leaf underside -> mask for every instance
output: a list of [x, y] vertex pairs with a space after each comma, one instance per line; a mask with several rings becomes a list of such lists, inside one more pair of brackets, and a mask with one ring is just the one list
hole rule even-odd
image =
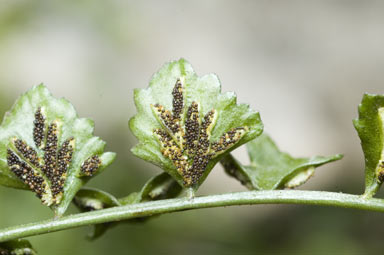
[[138, 138], [139, 142], [132, 150], [135, 155], [160, 167], [174, 178], [181, 186], [193, 188], [194, 191], [200, 186], [216, 163], [228, 152], [249, 141], [261, 134], [263, 126], [258, 113], [249, 109], [248, 105], [236, 104], [236, 97], [234, 93], [221, 93], [221, 85], [216, 75], [212, 74], [198, 77], [188, 62], [183, 59], [165, 65], [154, 75], [147, 89], [136, 89], [134, 95], [135, 102], [138, 113], [130, 121], [130, 127], [134, 135]]
[[62, 215], [65, 211], [76, 193], [92, 176], [99, 173], [115, 159], [115, 153], [104, 153], [105, 142], [99, 138], [93, 136], [94, 125], [91, 120], [78, 117], [74, 108], [67, 100], [54, 98], [43, 84], [34, 87], [18, 99], [10, 111], [6, 113], [0, 128], [0, 184], [11, 187], [29, 189], [33, 191], [43, 204], [51, 207], [57, 215]]
[[267, 190], [290, 188], [296, 187], [306, 182], [314, 173], [314, 168], [322, 165], [342, 158], [342, 155], [336, 155], [327, 157], [317, 156], [309, 158], [292, 158], [288, 153], [281, 152], [269, 136], [263, 133], [260, 137], [248, 143], [247, 148], [251, 163], [250, 165], [244, 166], [230, 155], [221, 161], [228, 174], [238, 179], [250, 189]]
[[365, 192], [373, 195], [384, 180], [384, 123], [384, 95], [364, 94], [362, 101], [358, 108], [358, 118], [353, 121], [355, 128], [357, 131], [360, 138], [365, 160]]

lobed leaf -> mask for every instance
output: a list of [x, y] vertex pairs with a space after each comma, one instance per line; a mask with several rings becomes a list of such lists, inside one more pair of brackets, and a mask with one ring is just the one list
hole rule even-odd
[[74, 108], [67, 100], [54, 98], [43, 84], [34, 87], [18, 99], [10, 111], [6, 113], [0, 128], [0, 184], [11, 187], [29, 189], [35, 192], [44, 204], [51, 207], [57, 215], [62, 215], [66, 210], [78, 190], [94, 175], [99, 173], [114, 160], [115, 154], [110, 152], [104, 153], [105, 142], [97, 137], [93, 136], [94, 124], [91, 120], [78, 117]]
[[130, 127], [139, 142], [132, 150], [133, 154], [160, 167], [174, 178], [180, 185], [197, 190], [214, 166], [224, 155], [261, 134], [263, 126], [258, 113], [250, 109], [248, 105], [236, 104], [236, 97], [234, 93], [221, 93], [221, 85], [216, 75], [212, 74], [198, 77], [188, 62], [183, 59], [166, 64], [154, 75], [147, 89], [136, 89], [134, 93], [135, 102], [138, 113], [130, 121]]
[[342, 155], [337, 155], [325, 157], [321, 156], [317, 156], [309, 158], [294, 158], [287, 153], [281, 152], [269, 136], [263, 133], [260, 137], [248, 143], [247, 148], [251, 163], [250, 165], [244, 166], [230, 155], [226, 157], [221, 161], [227, 173], [241, 181], [243, 185], [250, 189], [269, 190], [287, 188], [294, 188], [304, 183], [313, 175], [315, 167], [318, 167], [322, 165], [342, 158]]

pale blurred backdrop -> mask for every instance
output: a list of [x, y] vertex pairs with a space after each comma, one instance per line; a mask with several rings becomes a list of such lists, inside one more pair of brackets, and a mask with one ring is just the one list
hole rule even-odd
[[[364, 92], [384, 93], [384, 1], [244, 1], [204, 0], [186, 1], [134, 1], [112, 0], [101, 1], [81, 0], [56, 1], [46, 0], [0, 0], [0, 118], [20, 94], [35, 85], [44, 82], [56, 97], [64, 97], [71, 101], [81, 117], [91, 117], [96, 123], [95, 133], [108, 142], [108, 150], [119, 153], [115, 163], [101, 175], [90, 182], [89, 186], [101, 188], [119, 197], [138, 190], [148, 178], [160, 172], [157, 168], [132, 156], [129, 149], [137, 142], [128, 129], [128, 119], [135, 114], [132, 89], [146, 87], [152, 75], [167, 61], [187, 58], [200, 76], [214, 71], [219, 76], [224, 91], [236, 91], [239, 102], [250, 104], [252, 108], [259, 110], [267, 132], [275, 139], [281, 149], [295, 156], [328, 155], [342, 152], [345, 156], [343, 160], [317, 169], [316, 176], [301, 188], [362, 193], [364, 186], [364, 161], [359, 140], [351, 120], [357, 116], [357, 107]], [[379, 254], [382, 249], [383, 214], [331, 208], [263, 205], [259, 206], [201, 210], [165, 215], [141, 224], [124, 224], [111, 230], [99, 240], [92, 242], [84, 240], [89, 228], [81, 228], [30, 238], [36, 249], [42, 254], [299, 254]], [[53, 217], [50, 210], [41, 205], [32, 193], [0, 187], [0, 228]], [[199, 191], [199, 195], [245, 190], [242, 186], [224, 174], [221, 167], [217, 166]], [[243, 147], [234, 152], [245, 164], [248, 160]], [[76, 213], [76, 209], [72, 207], [69, 213]]]

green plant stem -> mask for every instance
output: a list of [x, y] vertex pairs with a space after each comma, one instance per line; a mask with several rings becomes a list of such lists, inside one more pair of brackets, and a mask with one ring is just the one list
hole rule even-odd
[[95, 211], [66, 216], [58, 219], [52, 219], [39, 222], [10, 227], [0, 231], [0, 242], [58, 231], [83, 226], [101, 223], [125, 220], [140, 217], [186, 210], [215, 207], [239, 205], [264, 204], [299, 204], [312, 205], [331, 206], [357, 209], [384, 212], [384, 200], [373, 198], [368, 199], [358, 195], [354, 195], [339, 193], [316, 191], [282, 190], [277, 191], [252, 191], [232, 193], [191, 198], [183, 198], [171, 199], [128, 205]]
[[377, 193], [380, 188], [381, 184], [380, 184], [377, 182], [374, 183], [368, 187], [363, 195], [363, 197], [367, 199], [371, 198]]

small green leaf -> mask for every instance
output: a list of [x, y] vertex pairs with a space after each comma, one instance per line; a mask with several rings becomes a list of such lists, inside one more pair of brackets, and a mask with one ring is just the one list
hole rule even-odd
[[118, 206], [122, 205], [121, 204], [114, 196], [108, 193], [98, 189], [86, 187], [83, 187], [82, 189], [78, 191], [73, 201], [77, 207], [83, 211], [90, 211], [103, 209]]
[[105, 144], [100, 138], [93, 136], [94, 123], [88, 119], [79, 118], [73, 106], [66, 99], [57, 99], [52, 96], [44, 85], [34, 87], [18, 99], [10, 111], [6, 113], [0, 128], [0, 184], [11, 187], [29, 189], [35, 192], [44, 204], [51, 207], [57, 215], [62, 215], [66, 210], [78, 190], [94, 175], [99, 173], [115, 159], [115, 153], [103, 153]]
[[0, 255], [36, 255], [37, 253], [33, 248], [29, 241], [28, 241], [24, 239], [17, 239], [19, 240], [14, 240], [6, 242], [0, 243]]
[[184, 58], [164, 65], [153, 77], [147, 89], [136, 89], [134, 95], [135, 102], [138, 113], [130, 121], [130, 127], [134, 135], [138, 138], [139, 142], [132, 150], [135, 155], [160, 167], [174, 178], [180, 185], [197, 190], [214, 166], [224, 155], [261, 134], [263, 126], [258, 113], [249, 109], [248, 105], [236, 103], [236, 97], [234, 93], [221, 93], [221, 85], [216, 75], [212, 74], [198, 77], [188, 62]]
[[[75, 205], [83, 212], [103, 209], [118, 206], [138, 203], [143, 202], [177, 197], [182, 192], [182, 187], [170, 176], [165, 172], [150, 179], [143, 187], [140, 192], [136, 192], [132, 193], [126, 197], [119, 199], [117, 199], [112, 195], [100, 190], [92, 188], [82, 188], [76, 195], [74, 201]], [[103, 235], [106, 231], [122, 222], [110, 222], [112, 223], [95, 224], [93, 230], [88, 236], [89, 240], [94, 240]], [[144, 217], [126, 221], [122, 221], [127, 223], [142, 222], [151, 217]]]
[[364, 94], [362, 101], [358, 108], [359, 117], [353, 121], [353, 122], [361, 141], [361, 143], [365, 158], [365, 193], [369, 196], [373, 196], [384, 180], [384, 120], [384, 95]]
[[176, 181], [172, 179], [170, 175], [166, 173], [162, 173], [152, 178], [146, 183], [142, 189], [139, 194], [140, 202], [160, 200], [165, 199], [177, 197], [181, 192], [182, 188]]
[[153, 177], [146, 182], [142, 189], [138, 192], [134, 192], [126, 197], [119, 199], [119, 202], [124, 205], [159, 200], [173, 198], [177, 197], [181, 193], [183, 189], [169, 174], [164, 172]]
[[307, 181], [314, 174], [314, 168], [322, 165], [342, 158], [342, 155], [336, 155], [327, 157], [317, 156], [309, 158], [293, 158], [288, 154], [280, 151], [272, 140], [268, 135], [264, 134], [247, 144], [248, 153], [252, 164], [248, 166], [244, 166], [230, 155], [226, 157], [221, 161], [227, 173], [241, 181], [243, 185], [246, 185], [249, 189], [268, 190], [297, 187]]

